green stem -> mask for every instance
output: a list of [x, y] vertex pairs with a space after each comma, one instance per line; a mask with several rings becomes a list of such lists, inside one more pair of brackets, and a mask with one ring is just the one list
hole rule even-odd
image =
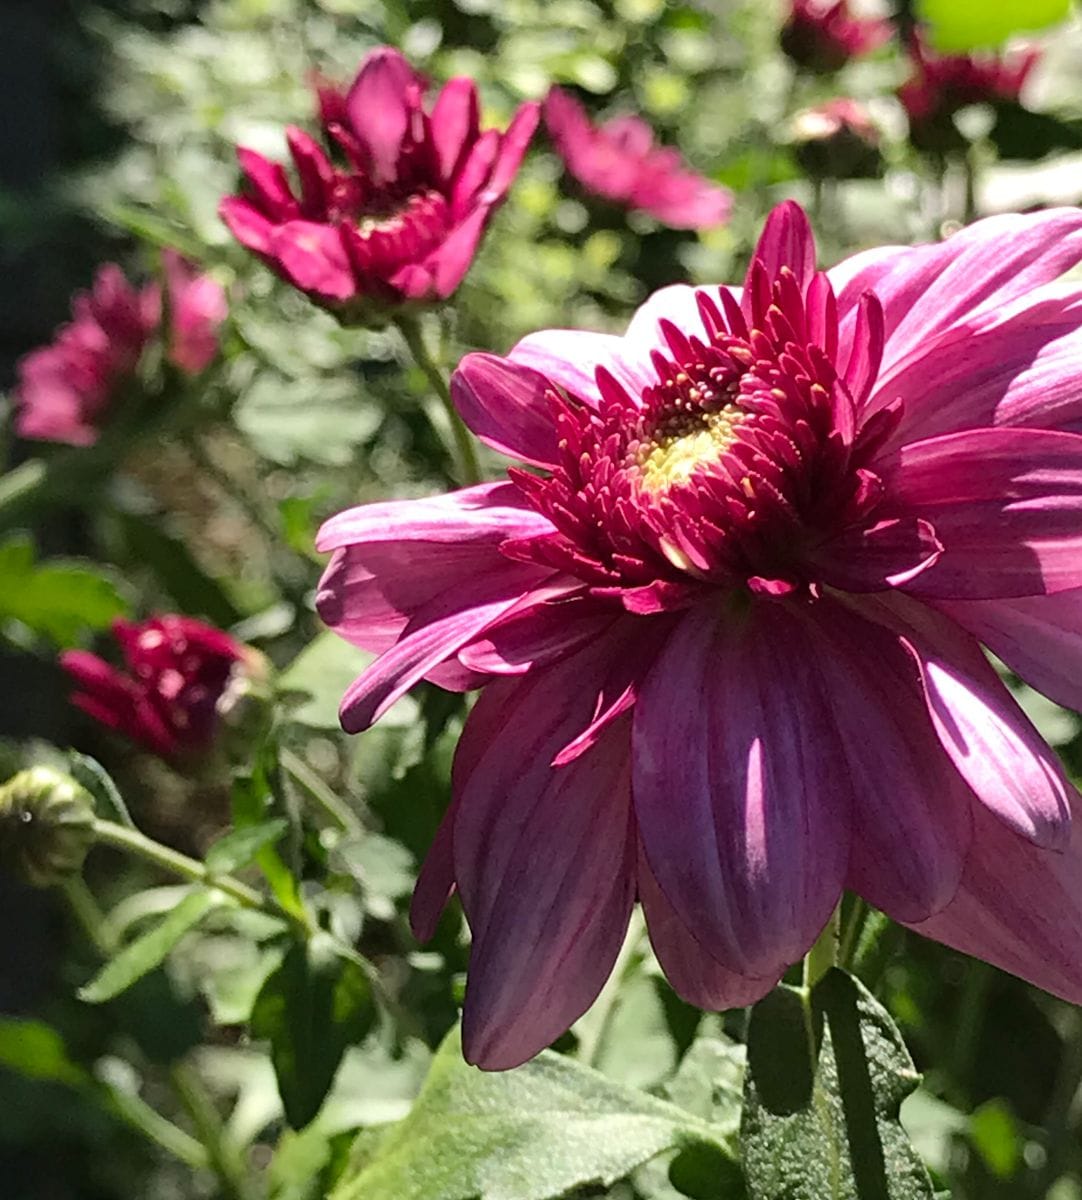
[[868, 903], [859, 897], [854, 897], [851, 909], [839, 939], [837, 964], [847, 971], [852, 968], [863, 931], [870, 913]]
[[231, 876], [210, 871], [203, 862], [189, 857], [153, 840], [137, 830], [109, 821], [98, 819], [93, 823], [96, 840], [141, 858], [166, 872], [188, 881], [212, 887], [228, 895], [244, 907], [287, 921], [301, 928], [304, 933], [309, 932], [308, 924], [296, 915], [284, 910], [252, 888]]
[[170, 1079], [175, 1092], [197, 1131], [212, 1168], [217, 1176], [224, 1200], [248, 1200], [250, 1193], [246, 1177], [246, 1166], [243, 1156], [227, 1135], [217, 1109], [198, 1076], [187, 1065], [180, 1063], [170, 1069]]
[[415, 362], [423, 372], [442, 405], [448, 419], [454, 440], [460, 480], [465, 486], [483, 482], [483, 473], [474, 440], [455, 408], [446, 381], [426, 346], [419, 323], [413, 317], [402, 315], [396, 319], [397, 326]]
[[334, 827], [351, 836], [363, 833], [362, 826], [350, 807], [339, 798], [334, 792], [304, 761], [299, 755], [286, 748], [281, 748], [279, 756], [279, 762], [283, 770], [306, 794]]
[[836, 908], [830, 919], [804, 958], [804, 986], [809, 992], [838, 961], [839, 917], [839, 908]]

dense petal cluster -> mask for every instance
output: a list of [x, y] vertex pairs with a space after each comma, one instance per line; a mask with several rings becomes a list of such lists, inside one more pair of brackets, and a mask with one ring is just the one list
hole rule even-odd
[[161, 330], [168, 359], [183, 373], [195, 375], [207, 368], [217, 353], [220, 327], [227, 313], [226, 295], [220, 285], [171, 250], [164, 253], [167, 328], [162, 331], [162, 289], [155, 283], [136, 289], [115, 263], [101, 266], [90, 292], [73, 297], [71, 322], [60, 329], [51, 344], [33, 351], [20, 360], [14, 397], [17, 408], [16, 427], [22, 437], [86, 446], [94, 443], [122, 388], [131, 380], [149, 343]]
[[118, 620], [112, 628], [125, 666], [120, 670], [96, 655], [79, 649], [63, 653], [60, 662], [75, 684], [72, 702], [100, 723], [127, 736], [154, 753], [168, 759], [209, 749], [218, 728], [218, 704], [236, 676], [259, 670], [259, 656], [222, 631], [190, 617], [168, 614], [137, 623]]
[[880, 19], [855, 17], [849, 12], [848, 0], [792, 0], [790, 10], [780, 35], [780, 44], [787, 56], [802, 69], [819, 73], [829, 73], [839, 70], [852, 59], [868, 53], [887, 42], [891, 35], [890, 22]]
[[727, 221], [733, 201], [729, 191], [688, 170], [676, 149], [657, 146], [650, 126], [638, 116], [624, 115], [595, 126], [580, 102], [564, 90], [555, 87], [549, 90], [544, 106], [545, 125], [570, 174], [590, 192], [633, 209], [646, 212], [674, 228], [703, 229], [717, 226]]
[[317, 301], [353, 318], [385, 306], [446, 298], [457, 288], [472, 262], [491, 214], [507, 194], [540, 117], [536, 103], [521, 105], [505, 133], [480, 128], [478, 91], [472, 79], [458, 76], [445, 85], [429, 112], [423, 104], [427, 84], [396, 49], [381, 46], [366, 57], [346, 94], [325, 86], [320, 91], [321, 123], [334, 159], [302, 130], [290, 127], [286, 137], [300, 186], [292, 188], [283, 167], [245, 148], [237, 150], [248, 194], [228, 197], [220, 205], [221, 216], [238, 240], [287, 280]]
[[429, 499], [361, 506], [328, 521], [318, 543], [333, 555], [316, 600], [323, 619], [346, 639], [381, 655], [343, 699], [344, 727], [360, 731], [422, 677], [453, 689], [483, 688], [456, 751], [452, 803], [418, 882], [412, 915], [419, 936], [430, 934], [450, 893], [457, 889], [474, 937], [463, 1024], [467, 1057], [490, 1068], [514, 1066], [561, 1033], [591, 1004], [613, 964], [637, 897], [660, 962], [677, 992], [699, 1007], [724, 1008], [756, 1000], [810, 947], [846, 888], [919, 931], [1013, 971], [1059, 995], [1082, 1001], [1082, 835], [1070, 820], [1080, 797], [982, 653], [981, 643], [1056, 702], [1082, 707], [1082, 288], [1052, 282], [1082, 259], [1082, 211], [985, 219], [941, 244], [865, 251], [823, 274], [803, 212], [788, 203], [771, 214], [742, 288], [665, 288], [640, 308], [624, 337], [567, 330], [531, 335], [506, 357], [468, 355], [452, 382], [460, 413], [482, 440], [517, 461], [504, 480]]
[[1034, 49], [1004, 54], [938, 56], [916, 35], [908, 47], [914, 71], [897, 92], [909, 120], [911, 141], [920, 149], [943, 150], [952, 148], [959, 139], [951, 120], [955, 113], [967, 105], [980, 103], [1017, 102], [1028, 77], [1039, 60], [1040, 52]]

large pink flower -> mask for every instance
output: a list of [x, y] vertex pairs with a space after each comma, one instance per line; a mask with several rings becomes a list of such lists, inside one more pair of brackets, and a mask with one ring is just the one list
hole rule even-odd
[[670, 287], [650, 298], [622, 337], [557, 330], [527, 337], [507, 357], [468, 355], [452, 382], [461, 415], [485, 443], [526, 464], [502, 480], [436, 498], [357, 507], [326, 523], [318, 544], [334, 554], [317, 596], [321, 617], [347, 640], [382, 654], [344, 697], [346, 729], [363, 730], [419, 679], [482, 691], [457, 749], [452, 804], [417, 885], [413, 921], [426, 937], [456, 887], [474, 936], [463, 1026], [468, 1058], [494, 1069], [518, 1064], [561, 1033], [593, 1000], [611, 968], [637, 895], [661, 964], [677, 992], [696, 1005], [719, 1009], [756, 1000], [808, 949], [846, 888], [917, 930], [1004, 967], [1059, 995], [1082, 1002], [1082, 833], [1070, 830], [1077, 793], [982, 654], [980, 642], [1055, 701], [1082, 708], [1082, 296], [1082, 288], [1052, 282], [1082, 257], [1082, 211], [986, 219], [941, 244], [867, 251], [821, 274], [805, 215], [789, 202], [770, 216], [742, 289]]
[[77, 293], [72, 300], [72, 321], [59, 330], [53, 342], [26, 355], [19, 364], [14, 399], [17, 407], [16, 428], [22, 437], [84, 446], [94, 444], [123, 387], [134, 377], [144, 351], [156, 333], [161, 332], [169, 361], [186, 375], [200, 374], [217, 354], [220, 328], [228, 308], [223, 288], [173, 250], [163, 252], [167, 304], [167, 328], [162, 330], [162, 289], [155, 283], [136, 289], [115, 263], [100, 267], [90, 293]]
[[647, 212], [674, 228], [700, 229], [714, 227], [728, 220], [732, 204], [731, 192], [688, 170], [676, 149], [657, 146], [650, 126], [637, 115], [619, 116], [596, 126], [591, 122], [584, 107], [567, 92], [554, 86], [545, 98], [544, 111], [546, 127], [569, 172], [589, 191], [633, 209]]
[[790, 11], [779, 37], [782, 49], [797, 65], [811, 71], [825, 73], [837, 71], [852, 59], [868, 53], [885, 43], [891, 37], [891, 25], [887, 20], [855, 17], [849, 11], [848, 0], [792, 0]]
[[260, 672], [259, 655], [218, 629], [186, 616], [166, 614], [138, 623], [117, 620], [112, 628], [127, 670], [119, 670], [94, 654], [82, 650], [65, 651], [60, 662], [77, 687], [71, 701], [103, 725], [121, 733], [167, 760], [208, 749], [218, 727], [218, 704], [234, 676]]
[[300, 189], [294, 192], [282, 167], [245, 148], [237, 150], [249, 194], [224, 198], [219, 213], [238, 240], [313, 299], [351, 316], [366, 308], [446, 298], [458, 287], [472, 261], [489, 218], [504, 197], [520, 165], [539, 118], [538, 104], [521, 105], [505, 133], [480, 129], [478, 92], [472, 79], [459, 77], [446, 83], [429, 113], [422, 103], [427, 84], [396, 49], [382, 46], [368, 54], [347, 94], [325, 87], [320, 94], [323, 128], [329, 144], [339, 148], [344, 166], [336, 165], [312, 138], [293, 126], [286, 131]]

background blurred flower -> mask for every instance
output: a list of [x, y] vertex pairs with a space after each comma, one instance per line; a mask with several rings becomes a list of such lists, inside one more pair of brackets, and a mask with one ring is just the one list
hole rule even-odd
[[384, 46], [367, 55], [352, 86], [345, 95], [329, 87], [319, 89], [321, 117], [327, 141], [345, 157], [339, 166], [306, 134], [292, 126], [286, 134], [299, 181], [299, 194], [295, 194], [282, 167], [245, 148], [237, 150], [249, 194], [224, 198], [219, 212], [235, 236], [283, 277], [316, 300], [354, 318], [379, 306], [447, 298], [458, 286], [471, 263], [492, 212], [505, 197], [539, 120], [537, 104], [520, 105], [506, 132], [480, 131], [478, 90], [472, 80], [461, 76], [446, 83], [429, 113], [422, 103], [427, 85], [397, 50]]
[[546, 127], [570, 174], [589, 191], [633, 209], [647, 212], [671, 227], [694, 229], [711, 228], [727, 221], [732, 205], [732, 193], [687, 169], [676, 149], [656, 146], [652, 129], [642, 118], [632, 115], [620, 116], [594, 126], [582, 105], [568, 92], [554, 86], [545, 98], [544, 113]]
[[830, 73], [838, 70], [852, 59], [868, 53], [887, 42], [891, 36], [891, 25], [887, 20], [854, 17], [850, 14], [847, 0], [792, 0], [790, 11], [780, 34], [780, 44], [785, 54], [802, 69], [819, 73]]
[[907, 46], [914, 71], [897, 92], [909, 120], [911, 142], [921, 150], [942, 151], [956, 148], [963, 143], [950, 118], [966, 105], [1019, 100], [1023, 86], [1041, 56], [1037, 49], [1000, 54], [938, 56], [915, 34]]
[[513, 1067], [559, 1035], [593, 1002], [615, 959], [637, 894], [660, 962], [677, 992], [701, 1008], [741, 1006], [761, 996], [808, 950], [846, 888], [897, 920], [1074, 1000], [1082, 1000], [1082, 824], [1070, 820], [1080, 801], [1058, 762], [984, 658], [978, 637], [1020, 675], [1061, 703], [1082, 708], [1082, 435], [1077, 357], [1082, 346], [1082, 288], [1046, 287], [1082, 258], [1082, 211], [990, 218], [937, 245], [870, 250], [820, 274], [804, 214], [790, 202], [771, 214], [741, 289], [667, 287], [641, 307], [624, 337], [557, 329], [525, 338], [507, 358], [468, 355], [452, 383], [462, 417], [488, 445], [536, 469], [450, 495], [350, 509], [323, 526], [318, 545], [334, 554], [316, 600], [323, 620], [351, 642], [382, 655], [348, 690], [341, 709], [346, 730], [363, 730], [420, 678], [461, 689], [485, 685], [457, 748], [451, 807], [419, 879], [413, 913], [419, 937], [430, 934], [453, 887], [474, 933], [463, 1026], [466, 1055], [484, 1067]]
[[838, 97], [818, 106], [800, 111], [793, 118], [790, 129], [790, 141], [796, 161], [802, 170], [813, 178], [846, 179], [876, 177], [882, 168], [879, 132], [863, 106], [853, 99]]
[[117, 669], [93, 653], [77, 650], [65, 652], [60, 661], [77, 686], [71, 701], [103, 725], [124, 734], [165, 759], [208, 749], [216, 736], [219, 721], [218, 704], [237, 673], [262, 673], [261, 656], [220, 630], [187, 616], [161, 615], [140, 623], [115, 621], [113, 631], [124, 661], [124, 669]]
[[88, 792], [70, 776], [49, 766], [39, 765], [19, 772], [0, 787], [0, 863], [32, 886], [50, 887], [80, 872], [87, 854], [94, 841], [95, 804]]
[[[146, 346], [162, 328], [162, 292], [157, 283], [135, 288], [115, 263], [101, 266], [90, 293], [77, 293], [72, 302], [73, 320], [59, 330], [53, 343], [29, 353], [20, 361], [14, 398], [17, 409], [16, 428], [22, 437], [86, 446], [94, 443], [121, 389], [135, 375]], [[167, 328], [163, 331], [168, 359], [186, 374], [195, 375], [207, 368], [217, 352], [219, 331], [228, 306], [223, 288], [175, 252], [167, 249], [163, 255], [168, 303]]]

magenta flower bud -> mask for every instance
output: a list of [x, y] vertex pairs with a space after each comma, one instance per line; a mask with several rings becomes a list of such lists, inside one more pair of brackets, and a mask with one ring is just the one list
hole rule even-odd
[[806, 175], [820, 179], [847, 179], [876, 177], [882, 168], [879, 133], [862, 104], [847, 98], [835, 98], [819, 106], [799, 111], [792, 120], [789, 137], [795, 159]]
[[161, 615], [140, 623], [115, 621], [113, 631], [124, 662], [124, 670], [112, 666], [97, 655], [79, 650], [64, 652], [60, 663], [74, 681], [73, 703], [103, 725], [126, 736], [161, 757], [172, 760], [209, 750], [218, 735], [222, 698], [236, 692], [235, 676], [265, 674], [263, 657], [216, 628], [187, 616]]
[[505, 133], [481, 129], [476, 84], [463, 76], [447, 82], [429, 111], [423, 103], [427, 84], [396, 49], [382, 46], [367, 55], [346, 94], [322, 83], [317, 87], [321, 122], [331, 155], [299, 128], [286, 131], [297, 182], [292, 185], [282, 167], [245, 148], [238, 149], [246, 193], [223, 199], [219, 214], [237, 239], [290, 283], [349, 321], [378, 319], [398, 305], [443, 300], [456, 290], [471, 264], [492, 213], [505, 198], [538, 122], [538, 104], [521, 105]]
[[625, 115], [597, 125], [591, 122], [584, 107], [569, 93], [553, 86], [544, 103], [545, 126], [569, 173], [589, 192], [632, 209], [649, 213], [672, 228], [703, 229], [718, 226], [728, 219], [732, 204], [732, 193], [687, 169], [676, 150], [657, 146], [650, 126], [638, 116]]
[[846, 889], [917, 931], [1004, 968], [1077, 1003], [1082, 994], [1082, 798], [982, 653], [982, 644], [1055, 702], [1082, 709], [1082, 284], [1056, 281], [1082, 260], [1082, 211], [1067, 208], [985, 219], [939, 244], [871, 249], [821, 272], [805, 214], [789, 201], [770, 215], [741, 286], [666, 287], [641, 306], [623, 337], [568, 329], [532, 334], [505, 356], [469, 354], [452, 379], [452, 399], [478, 438], [513, 461], [503, 479], [437, 497], [362, 505], [330, 519], [317, 541], [332, 557], [316, 596], [320, 617], [346, 640], [379, 656], [345, 693], [341, 722], [352, 733], [366, 728], [419, 680], [482, 693], [468, 716], [454, 762], [451, 803], [418, 881], [412, 913], [417, 936], [429, 937], [450, 894], [457, 891], [473, 935], [462, 1032], [466, 1057], [488, 1069], [516, 1066], [560, 1035], [592, 1004], [620, 950], [633, 904], [639, 900], [657, 957], [676, 991], [695, 1006], [718, 1010], [758, 1000], [813, 944]]
[[124, 387], [134, 378], [144, 352], [156, 334], [165, 337], [167, 358], [185, 374], [195, 375], [205, 370], [217, 353], [219, 329], [227, 309], [224, 290], [208, 276], [202, 274], [173, 250], [164, 253], [165, 281], [168, 303], [167, 329], [162, 330], [162, 292], [156, 283], [135, 289], [115, 263], [101, 266], [90, 293], [76, 293], [72, 306], [73, 320], [59, 330], [52, 344], [29, 353], [20, 361], [15, 392], [16, 428], [22, 437], [85, 446], [94, 443]]
[[850, 15], [847, 0], [792, 0], [790, 12], [779, 36], [782, 50], [799, 68], [816, 73], [832, 73], [842, 68], [852, 59], [868, 53], [887, 42], [891, 35], [890, 22], [879, 19], [862, 19]]

